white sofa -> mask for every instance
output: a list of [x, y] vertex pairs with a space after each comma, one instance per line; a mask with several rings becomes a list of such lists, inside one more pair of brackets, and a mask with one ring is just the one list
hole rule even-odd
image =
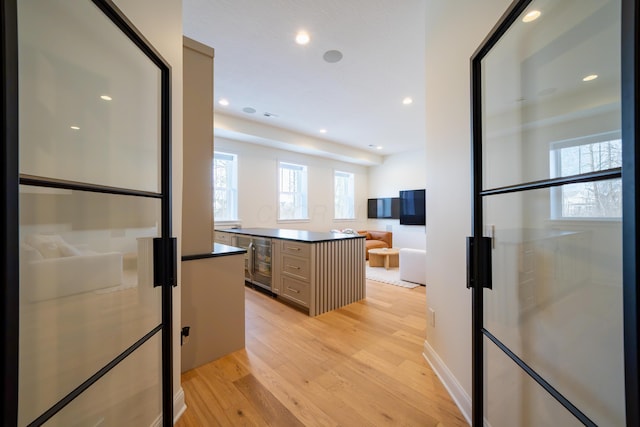
[[58, 235], [43, 235], [30, 235], [25, 238], [21, 248], [21, 288], [27, 300], [33, 302], [111, 287], [119, 286], [122, 282], [123, 267], [122, 256], [121, 252], [97, 253], [84, 248], [69, 245]]
[[421, 249], [401, 248], [399, 252], [399, 258], [400, 280], [426, 285], [426, 251]]

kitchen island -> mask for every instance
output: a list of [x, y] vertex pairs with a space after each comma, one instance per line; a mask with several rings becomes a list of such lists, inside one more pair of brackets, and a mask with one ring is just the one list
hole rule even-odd
[[[365, 263], [365, 236], [336, 233], [264, 228], [219, 229], [215, 231], [215, 240], [220, 243], [247, 248], [247, 254], [245, 258], [245, 279], [266, 289], [274, 295], [307, 311], [310, 316], [316, 316], [362, 299], [366, 296]], [[253, 246], [251, 238], [259, 239], [261, 244]], [[264, 239], [268, 239], [269, 245], [265, 246]]]

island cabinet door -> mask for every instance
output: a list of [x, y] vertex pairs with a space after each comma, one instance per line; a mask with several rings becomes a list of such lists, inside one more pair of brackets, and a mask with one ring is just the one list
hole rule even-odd
[[282, 263], [281, 258], [281, 240], [277, 239], [272, 240], [274, 243], [272, 247], [272, 292], [277, 295], [280, 295], [281, 291], [281, 267]]
[[278, 240], [276, 246], [276, 256], [277, 262], [274, 266], [274, 272], [277, 268], [277, 274], [274, 273], [274, 281], [273, 292], [279, 295], [305, 307], [309, 306], [311, 282], [311, 245], [306, 243], [284, 240]]

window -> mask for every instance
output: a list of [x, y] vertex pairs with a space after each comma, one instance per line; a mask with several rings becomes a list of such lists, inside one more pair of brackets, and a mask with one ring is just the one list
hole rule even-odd
[[279, 209], [278, 220], [295, 220], [308, 219], [307, 198], [307, 166], [281, 162], [279, 164]]
[[353, 173], [338, 171], [334, 171], [334, 219], [355, 219], [354, 183], [355, 179]]
[[213, 183], [214, 195], [213, 199], [214, 207], [214, 221], [234, 221], [238, 220], [237, 203], [237, 155], [233, 154], [218, 152], [214, 152], [213, 169]]
[[[618, 133], [609, 133], [552, 144], [550, 154], [552, 177], [563, 177], [616, 168], [621, 167], [622, 157], [621, 140]], [[622, 207], [622, 184], [620, 179], [573, 184], [552, 189], [552, 217], [558, 219], [587, 218], [620, 218]]]

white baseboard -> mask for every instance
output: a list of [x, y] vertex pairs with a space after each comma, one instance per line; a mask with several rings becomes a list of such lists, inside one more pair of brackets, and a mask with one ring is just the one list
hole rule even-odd
[[[187, 409], [186, 405], [184, 392], [181, 386], [174, 396], [173, 406], [173, 410], [174, 416], [173, 423], [175, 424], [182, 415]], [[150, 427], [162, 427], [162, 415], [159, 415], [156, 419], [151, 425]]]
[[442, 360], [426, 340], [425, 339], [423, 356], [440, 379], [446, 389], [468, 423], [471, 425], [471, 419], [472, 407], [471, 398]]

